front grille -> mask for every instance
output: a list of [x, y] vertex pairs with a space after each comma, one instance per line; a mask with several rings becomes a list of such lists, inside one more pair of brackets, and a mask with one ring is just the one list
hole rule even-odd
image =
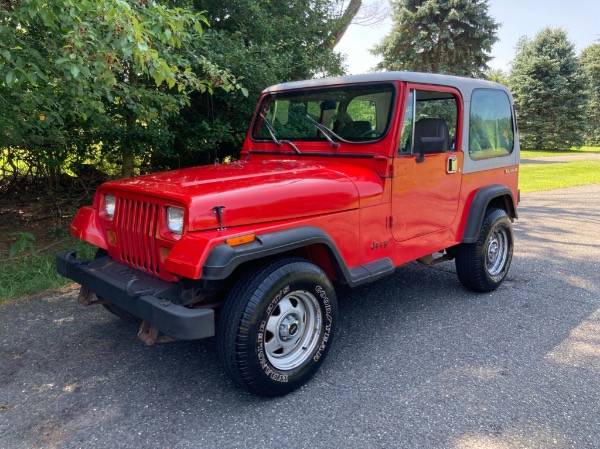
[[150, 202], [119, 197], [117, 201], [115, 223], [117, 234], [117, 239], [121, 261], [150, 273], [159, 275], [159, 255], [155, 239], [159, 221], [159, 205]]

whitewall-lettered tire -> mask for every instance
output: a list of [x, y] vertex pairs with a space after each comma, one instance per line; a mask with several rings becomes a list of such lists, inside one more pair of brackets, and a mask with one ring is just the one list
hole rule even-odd
[[276, 396], [289, 393], [307, 382], [319, 368], [330, 348], [335, 327], [337, 310], [335, 292], [329, 279], [321, 269], [305, 260], [297, 258], [287, 258], [267, 262], [242, 276], [230, 293], [224, 304], [217, 333], [217, 348], [226, 369], [234, 380], [254, 393], [265, 396]]

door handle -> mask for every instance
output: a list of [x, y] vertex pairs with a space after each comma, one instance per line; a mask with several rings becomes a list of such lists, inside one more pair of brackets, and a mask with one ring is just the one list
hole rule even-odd
[[447, 161], [447, 165], [446, 169], [448, 174], [455, 173], [457, 172], [458, 164], [457, 157], [454, 155], [448, 157]]

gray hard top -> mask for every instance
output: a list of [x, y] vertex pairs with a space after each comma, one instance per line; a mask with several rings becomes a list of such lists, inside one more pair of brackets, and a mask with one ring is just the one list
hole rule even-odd
[[422, 84], [453, 87], [459, 90], [465, 99], [469, 99], [473, 90], [482, 88], [493, 89], [499, 89], [511, 94], [504, 85], [494, 82], [471, 78], [427, 73], [391, 71], [393, 72], [382, 72], [336, 77], [324, 78], [283, 83], [271, 86], [265, 89], [264, 93], [271, 93], [276, 91], [334, 86], [348, 84], [381, 82], [390, 81], [399, 81]]

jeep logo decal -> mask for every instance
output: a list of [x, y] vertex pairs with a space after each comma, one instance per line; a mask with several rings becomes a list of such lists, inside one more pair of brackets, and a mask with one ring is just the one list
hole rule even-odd
[[385, 241], [378, 241], [372, 242], [372, 243], [370, 247], [372, 251], [373, 250], [387, 247], [388, 245], [388, 240], [383, 240]]

